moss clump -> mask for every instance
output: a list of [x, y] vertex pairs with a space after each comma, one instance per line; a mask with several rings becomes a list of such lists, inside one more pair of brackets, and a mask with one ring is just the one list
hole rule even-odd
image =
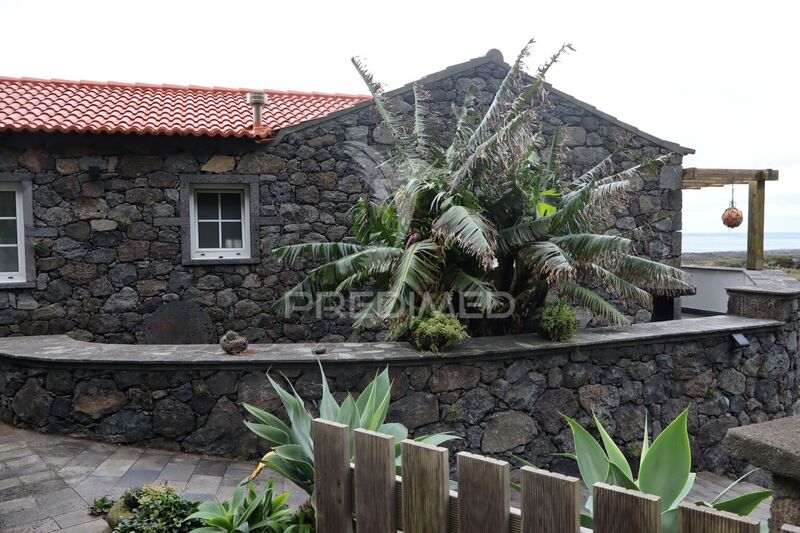
[[415, 318], [412, 322], [410, 328], [410, 343], [419, 350], [437, 353], [447, 349], [464, 340], [470, 338], [465, 326], [461, 324], [455, 315], [441, 313], [434, 313], [428, 318]]
[[564, 342], [570, 339], [574, 335], [577, 330], [578, 325], [576, 316], [571, 306], [562, 300], [558, 301], [546, 307], [542, 313], [540, 325], [543, 336], [550, 340], [557, 342]]
[[124, 498], [120, 498], [111, 506], [106, 515], [105, 519], [111, 529], [115, 529], [122, 521], [133, 517], [134, 516], [133, 512], [126, 507]]

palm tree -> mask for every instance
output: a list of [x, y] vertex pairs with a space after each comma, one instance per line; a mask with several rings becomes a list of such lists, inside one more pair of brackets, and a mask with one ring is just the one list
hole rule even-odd
[[[630, 178], [664, 164], [664, 157], [615, 173], [611, 155], [576, 180], [567, 183], [559, 174], [563, 132], [557, 130], [546, 148], [542, 131], [537, 125], [538, 112], [545, 99], [544, 80], [547, 72], [571, 46], [565, 45], [530, 77], [523, 72], [523, 63], [533, 42], [529, 42], [517, 57], [484, 114], [476, 113], [474, 92], [469, 90], [463, 104], [456, 110], [453, 140], [445, 149], [433, 140], [425, 91], [416, 84], [413, 88], [415, 104], [411, 127], [406, 128], [383, 91], [358, 59], [352, 61], [371, 93], [377, 111], [394, 142], [390, 157], [403, 182], [391, 197], [379, 203], [363, 197], [353, 208], [353, 232], [358, 243], [309, 243], [276, 248], [276, 256], [290, 263], [301, 258], [320, 264], [273, 305], [280, 312], [356, 288], [370, 287], [376, 292], [354, 318], [355, 332], [376, 324], [394, 326], [397, 333], [427, 306], [476, 313], [484, 318], [467, 320], [473, 334], [515, 333], [530, 329], [530, 320], [552, 291], [593, 312], [599, 319], [616, 326], [629, 323], [624, 314], [600, 295], [599, 288], [620, 300], [648, 307], [653, 298], [643, 285], [661, 294], [676, 294], [690, 290], [686, 275], [678, 269], [633, 255], [630, 239], [597, 233], [607, 218], [625, 200]], [[505, 311], [512, 320], [490, 320], [487, 315]]]

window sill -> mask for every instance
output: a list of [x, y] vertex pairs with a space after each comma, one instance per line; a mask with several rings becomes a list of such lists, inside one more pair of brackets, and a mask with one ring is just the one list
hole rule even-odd
[[182, 259], [182, 265], [188, 266], [195, 265], [220, 265], [243, 264], [260, 264], [260, 258], [243, 258], [214, 258], [202, 259], [186, 258]]
[[0, 290], [9, 289], [34, 289], [38, 286], [36, 282], [22, 281], [16, 281], [12, 282], [0, 282]]

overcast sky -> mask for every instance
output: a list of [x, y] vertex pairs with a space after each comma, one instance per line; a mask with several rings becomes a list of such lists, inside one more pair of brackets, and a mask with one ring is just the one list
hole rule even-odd
[[[51, 78], [128, 81], [356, 93], [365, 91], [348, 58], [363, 55], [378, 79], [392, 88], [498, 47], [509, 61], [530, 36], [538, 40], [529, 64], [534, 67], [566, 40], [578, 49], [553, 70], [549, 80], [559, 88], [647, 132], [698, 150], [684, 160], [684, 166], [780, 169], [780, 182], [767, 184], [767, 232], [800, 231], [800, 135], [800, 86], [799, 3], [787, 0], [631, 2], [613, 1], [434, 1], [365, 2], [349, 0], [311, 2], [130, 0], [80, 1], [0, 0], [0, 75]], [[724, 231], [719, 218], [730, 199], [730, 188], [684, 193], [683, 230], [694, 232]], [[746, 210], [746, 186], [735, 191], [741, 207]]]

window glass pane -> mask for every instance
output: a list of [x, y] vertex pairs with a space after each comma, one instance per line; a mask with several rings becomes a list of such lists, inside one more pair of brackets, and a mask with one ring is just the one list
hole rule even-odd
[[241, 222], [222, 222], [222, 234], [223, 248], [243, 248], [242, 229]]
[[197, 193], [197, 213], [199, 219], [219, 219], [218, 206], [218, 195], [215, 193]]
[[16, 220], [4, 220], [0, 219], [0, 244], [17, 244], [17, 231]]
[[198, 244], [199, 248], [212, 248], [214, 249], [219, 248], [219, 225], [215, 222], [198, 222]]
[[221, 193], [221, 205], [222, 219], [233, 220], [238, 220], [242, 218], [242, 194], [238, 193]]
[[16, 217], [16, 192], [12, 191], [0, 191], [0, 217]]
[[19, 268], [18, 265], [18, 251], [17, 247], [0, 247], [0, 272], [17, 272]]

